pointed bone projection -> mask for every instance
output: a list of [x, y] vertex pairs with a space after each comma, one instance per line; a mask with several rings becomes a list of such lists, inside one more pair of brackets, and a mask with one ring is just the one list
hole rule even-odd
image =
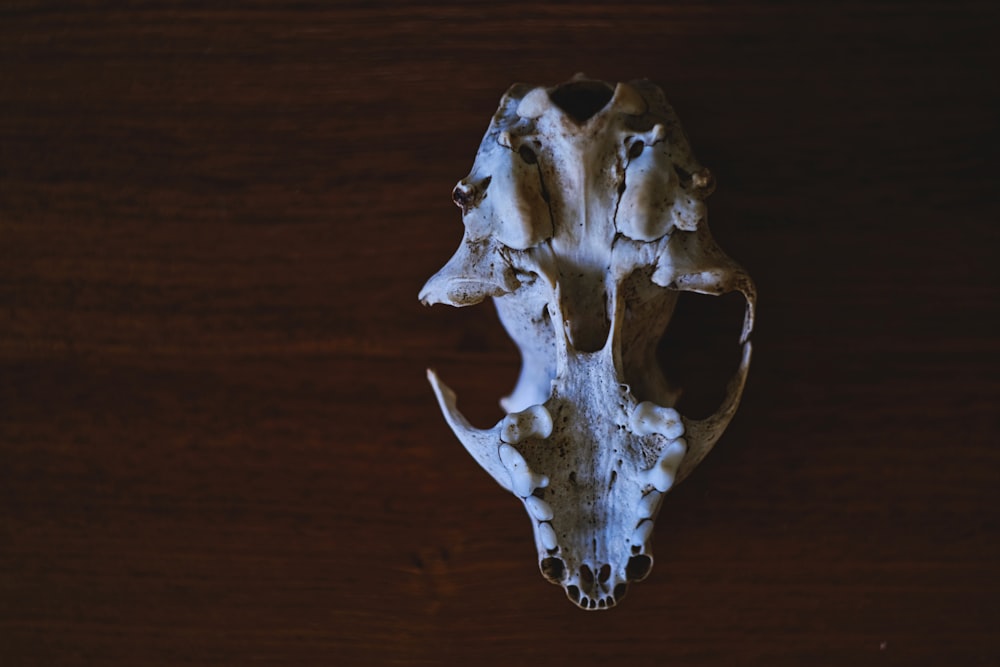
[[[691, 472], [718, 440], [737, 410], [749, 367], [756, 295], [751, 277], [718, 247], [707, 228], [705, 200], [713, 188], [712, 175], [695, 160], [673, 110], [657, 87], [645, 80], [611, 85], [579, 76], [552, 88], [515, 85], [505, 94], [482, 142], [471, 173], [457, 184], [452, 197], [462, 210], [465, 233], [457, 253], [425, 285], [419, 297], [426, 304], [472, 305], [492, 296], [504, 326], [522, 353], [522, 370], [515, 388], [500, 403], [509, 414], [491, 429], [474, 429], [457, 409], [455, 394], [429, 370], [427, 375], [449, 426], [476, 461], [504, 488], [522, 500], [532, 522], [541, 572], [583, 610], [608, 609], [620, 602], [631, 582], [646, 578], [652, 566], [652, 530], [664, 495]], [[657, 365], [655, 353], [681, 291], [715, 295], [738, 291], [746, 298], [741, 363], [717, 412], [704, 420], [689, 419], [674, 409], [678, 397]]]

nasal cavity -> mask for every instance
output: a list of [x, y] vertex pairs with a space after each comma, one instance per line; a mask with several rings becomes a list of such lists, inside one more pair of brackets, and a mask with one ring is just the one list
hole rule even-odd
[[553, 103], [579, 123], [584, 123], [596, 114], [608, 104], [613, 96], [613, 91], [609, 85], [599, 81], [578, 81], [561, 85], [550, 93], [550, 97]]

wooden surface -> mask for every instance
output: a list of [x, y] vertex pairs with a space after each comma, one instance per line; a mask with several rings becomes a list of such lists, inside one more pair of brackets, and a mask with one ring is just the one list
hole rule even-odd
[[[48, 3], [15, 0], [0, 7], [0, 665], [334, 664], [622, 665], [996, 665], [1000, 662], [997, 301], [997, 11], [988, 3], [699, 3], [452, 5], [417, 3], [242, 2]], [[741, 411], [710, 458], [668, 498], [657, 526], [655, 570], [611, 613], [583, 613], [539, 575], [524, 510], [478, 468], [447, 429], [423, 376], [430, 364], [459, 392], [463, 409], [481, 426], [501, 416], [495, 400], [512, 387], [518, 359], [490, 309], [421, 308], [416, 291], [458, 245], [462, 227], [449, 190], [467, 171], [499, 97], [512, 81], [558, 83], [578, 71], [609, 80], [649, 77], [663, 86], [720, 187], [708, 203], [717, 240], [756, 277], [761, 296], [754, 362]], [[686, 301], [663, 354], [693, 385], [692, 402], [712, 403], [711, 377], [725, 377], [739, 324], [724, 301]]]

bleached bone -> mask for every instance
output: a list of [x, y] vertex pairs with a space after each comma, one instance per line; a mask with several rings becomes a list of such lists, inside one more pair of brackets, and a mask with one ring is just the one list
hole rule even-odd
[[[512, 393], [500, 402], [509, 414], [491, 429], [474, 429], [457, 409], [455, 394], [429, 370], [427, 374], [449, 426], [477, 462], [504, 488], [521, 498], [532, 521], [541, 571], [583, 609], [606, 609], [620, 602], [630, 582], [645, 578], [652, 565], [651, 532], [664, 495], [694, 469], [715, 444], [737, 410], [749, 366], [756, 295], [751, 277], [716, 245], [708, 229], [704, 201], [714, 188], [712, 175], [694, 159], [674, 112], [658, 88], [645, 80], [613, 85], [579, 76], [552, 88], [515, 85], [505, 94], [482, 142], [471, 173], [457, 184], [452, 196], [463, 212], [465, 234], [455, 255], [420, 291], [424, 304], [472, 305], [492, 296], [504, 326], [522, 353], [522, 370]], [[675, 410], [677, 397], [656, 363], [655, 350], [682, 290], [717, 295], [738, 290], [746, 299], [740, 366], [718, 411], [705, 420], [690, 420]]]

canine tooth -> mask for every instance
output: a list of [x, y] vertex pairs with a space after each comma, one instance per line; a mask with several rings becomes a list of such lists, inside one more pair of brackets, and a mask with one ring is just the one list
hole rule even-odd
[[670, 440], [674, 440], [684, 434], [684, 427], [679, 414], [674, 408], [664, 407], [648, 401], [637, 404], [631, 415], [630, 424], [634, 433], [641, 435], [647, 435], [658, 434], [662, 435]]
[[554, 515], [553, 511], [550, 505], [539, 498], [529, 495], [525, 500], [526, 507], [531, 515], [538, 521], [548, 521], [552, 519]]

